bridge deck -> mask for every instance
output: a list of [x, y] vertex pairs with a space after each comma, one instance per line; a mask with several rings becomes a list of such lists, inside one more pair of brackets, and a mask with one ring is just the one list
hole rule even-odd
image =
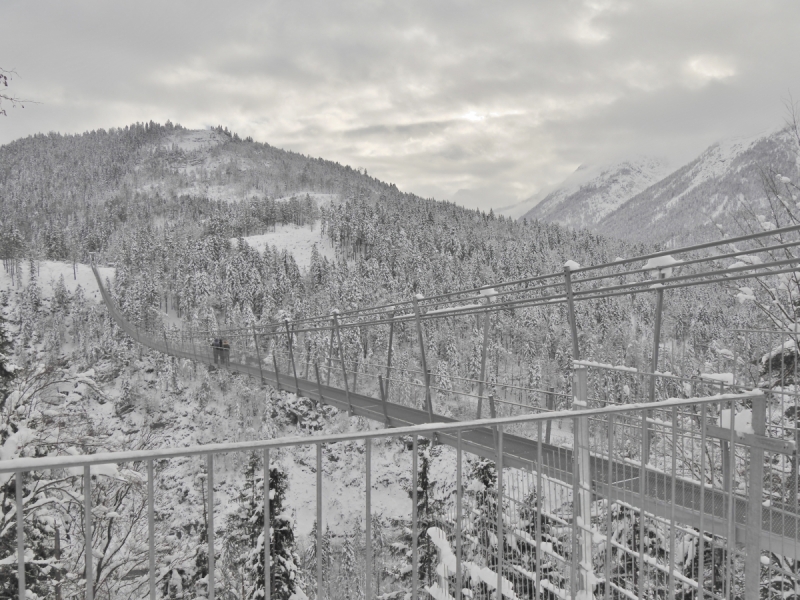
[[[684, 524], [726, 538], [730, 536], [729, 511], [729, 495], [718, 489], [702, 488], [697, 482], [676, 478], [672, 498], [673, 478], [665, 473], [647, 469], [643, 487], [639, 467], [629, 463], [611, 462], [600, 456], [591, 456], [591, 484], [594, 495], [614, 501], [622, 501], [653, 515], [669, 520], [673, 517]], [[351, 409], [353, 414], [396, 427], [430, 423], [427, 411], [380, 400], [351, 391], [349, 395], [345, 390], [301, 378], [286, 374], [279, 374], [254, 364], [229, 361], [225, 367], [234, 372], [261, 378], [275, 388], [323, 402], [344, 411]], [[535, 471], [539, 463], [542, 474], [571, 486], [573, 482], [572, 450], [507, 433], [503, 437], [503, 464], [508, 467]], [[800, 557], [796, 514], [792, 508], [762, 507], [761, 547], [792, 559]], [[209, 348], [196, 352], [143, 335], [120, 314], [95, 271], [101, 293], [112, 317], [124, 331], [141, 344], [168, 355], [209, 364], [215, 364]], [[462, 449], [478, 456], [496, 459], [495, 433], [488, 427], [462, 432]], [[744, 545], [748, 498], [735, 494], [733, 501], [736, 544]], [[456, 447], [456, 437], [437, 433], [438, 442]], [[446, 423], [456, 419], [434, 414], [435, 421]]]

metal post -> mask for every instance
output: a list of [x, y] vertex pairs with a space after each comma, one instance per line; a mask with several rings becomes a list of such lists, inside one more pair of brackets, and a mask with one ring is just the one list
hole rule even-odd
[[267, 447], [264, 451], [264, 479], [263, 484], [264, 506], [264, 526], [263, 530], [264, 548], [264, 581], [265, 599], [271, 598], [271, 526], [270, 503], [270, 451]]
[[[334, 330], [334, 326], [332, 324], [330, 333], [329, 350], [327, 361], [327, 368], [326, 385], [330, 386], [330, 379], [332, 364], [332, 359]], [[335, 323], [335, 319], [332, 314], [332, 319]]]
[[18, 582], [19, 596], [20, 600], [25, 600], [26, 596], [25, 562], [24, 553], [24, 515], [23, 492], [23, 472], [17, 472], [15, 477], [16, 507], [17, 540], [18, 568]]
[[[660, 339], [662, 323], [664, 292], [663, 287], [657, 287], [656, 292], [655, 323], [654, 326], [653, 347], [651, 371], [649, 390], [649, 402], [655, 402], [656, 386], [656, 378], [655, 374], [658, 370], [658, 365], [660, 349]], [[645, 463], [649, 462], [650, 446], [653, 433], [652, 428], [649, 424], [646, 433], [646, 440], [644, 446], [644, 455], [642, 459]], [[659, 279], [664, 279], [665, 273], [659, 271]], [[652, 417], [652, 411], [648, 411], [648, 417]]]
[[[542, 421], [537, 421], [537, 435], [536, 490], [535, 530], [536, 540], [535, 538], [536, 559], [537, 587], [541, 588], [542, 537], [542, 509], [543, 505], [542, 476]], [[536, 597], [538, 598], [538, 592]]]
[[497, 518], [497, 591], [496, 596], [497, 600], [502, 600], [503, 567], [504, 541], [503, 506], [503, 426], [499, 424], [496, 428], [497, 446]]
[[484, 313], [483, 334], [483, 339], [481, 359], [481, 365], [478, 394], [478, 400], [477, 419], [481, 419], [481, 412], [486, 373], [486, 366], [488, 346], [489, 337], [490, 319], [491, 316], [488, 307]]
[[319, 363], [315, 361], [314, 365], [315, 369], [315, 373], [318, 386], [319, 402], [322, 403], [325, 401], [323, 396], [320, 378], [320, 374], [318, 364]]
[[208, 543], [208, 600], [214, 600], [215, 596], [215, 572], [214, 527], [214, 487], [213, 454], [208, 454], [207, 457], [208, 515], [207, 535]]
[[273, 348], [272, 356], [275, 373], [276, 383], [276, 388], [280, 393], [280, 387], [279, 370], [275, 352], [277, 344]]
[[462, 600], [462, 591], [463, 587], [461, 563], [462, 545], [462, 497], [463, 493], [462, 486], [462, 432], [460, 428], [457, 432], [456, 453], [457, 453], [456, 492], [456, 593], [455, 600]]
[[418, 502], [418, 438], [415, 433], [412, 437], [412, 511], [411, 515], [412, 523], [412, 600], [418, 600], [419, 575], [418, 568], [418, 518], [417, 520]]
[[610, 584], [611, 580], [612, 542], [612, 516], [611, 493], [613, 478], [613, 465], [614, 427], [614, 413], [608, 415], [608, 444], [607, 469], [606, 522], [605, 559], [604, 562], [605, 596], [606, 600], [610, 600], [611, 596], [611, 589]]
[[147, 474], [148, 512], [148, 528], [149, 560], [149, 580], [150, 596], [151, 600], [156, 600], [156, 590], [155, 567], [156, 560], [155, 551], [154, 502], [154, 468], [153, 459], [147, 459]]
[[[591, 483], [589, 433], [588, 417], [577, 417], [574, 423], [574, 446], [575, 475], [574, 492], [578, 493], [574, 501], [575, 513], [574, 517], [575, 525], [575, 532], [579, 542], [580, 559], [577, 564], [580, 568], [580, 584], [579, 591], [591, 595], [592, 587], [592, 577], [590, 573], [592, 562], [591, 507]], [[574, 371], [574, 392], [573, 407], [577, 410], [588, 409], [587, 367], [577, 367]]]
[[259, 366], [259, 372], [262, 385], [264, 382], [263, 371], [262, 366], [262, 362], [260, 356], [260, 350], [259, 348], [257, 335], [254, 328], [251, 324], [254, 341], [255, 349]]
[[429, 422], [433, 422], [433, 417], [430, 384], [430, 377], [427, 366], [424, 344], [424, 340], [421, 323], [421, 315], [418, 300], [418, 296], [414, 296], [413, 303], [415, 313], [416, 323], [422, 368], [425, 381], [425, 390], [426, 407], [429, 417]]
[[390, 427], [390, 421], [388, 415], [387, 403], [386, 392], [386, 387], [388, 387], [388, 380], [385, 385], [381, 375], [378, 375], [379, 388], [381, 399], [382, 408], [384, 417], [384, 423], [386, 428]]
[[573, 360], [580, 360], [578, 337], [574, 303], [571, 276], [571, 271], [569, 266], [565, 266], [564, 269], [566, 295], [568, 312], [568, 316], [571, 332], [573, 351]]
[[372, 440], [368, 438], [365, 441], [365, 492], [366, 496], [365, 503], [365, 563], [365, 598], [372, 598], [372, 543], [371, 520], [371, 460]]
[[[762, 510], [764, 470], [764, 449], [752, 446], [750, 450], [750, 486], [748, 497], [746, 540], [745, 544], [748, 549], [745, 560], [745, 598], [759, 598], [761, 581], [760, 575], [761, 563], [760, 541], [762, 522]], [[764, 436], [766, 432], [766, 403], [763, 395], [752, 400], [752, 425], [755, 436]]]
[[675, 500], [677, 469], [677, 407], [673, 406], [672, 411], [672, 422], [671, 426], [672, 442], [671, 471], [670, 510], [669, 565], [668, 590], [675, 591], [675, 548], [676, 538], [675, 531], [676, 527], [675, 510]]
[[94, 584], [93, 567], [92, 521], [91, 479], [90, 466], [86, 465], [84, 468], [84, 499], [85, 551], [85, 571], [86, 593], [86, 600], [93, 600], [94, 595], [93, 582]]
[[300, 391], [296, 369], [294, 357], [293, 353], [292, 334], [289, 327], [289, 320], [285, 318], [285, 323], [290, 357], [293, 373], [295, 384], [296, 395], [300, 396]]
[[322, 445], [318, 443], [316, 446], [316, 493], [317, 535], [317, 598], [321, 600], [323, 592], [323, 531], [322, 508]]
[[[700, 449], [700, 479], [701, 485], [700, 490], [699, 507], [700, 523], [698, 539], [698, 547], [697, 556], [704, 557], [705, 530], [704, 526], [705, 508], [705, 494], [706, 477], [705, 470], [706, 452], [707, 418], [706, 414], [707, 410], [707, 406], [704, 402], [701, 406], [700, 422], [701, 426]], [[700, 595], [700, 600], [705, 600], [704, 578], [704, 568], [703, 561], [699, 563], [697, 578]]]
[[389, 384], [391, 375], [393, 344], [393, 338], [395, 322], [395, 311], [393, 307], [390, 317], [391, 320], [390, 325], [388, 342], [387, 361], [386, 381], [384, 390], [385, 394], [385, 401], [388, 401], [389, 393]]
[[344, 383], [348, 405], [348, 411], [350, 416], [354, 415], [353, 407], [350, 395], [344, 352], [341, 340], [340, 329], [338, 321], [338, 311], [335, 311], [333, 315], [334, 325], [335, 327], [339, 352], [339, 356], [344, 380]]
[[[549, 391], [546, 396], [546, 408], [551, 411], [554, 411], [554, 387], [549, 387]], [[550, 444], [551, 437], [552, 419], [548, 419], [546, 426], [546, 443]]]

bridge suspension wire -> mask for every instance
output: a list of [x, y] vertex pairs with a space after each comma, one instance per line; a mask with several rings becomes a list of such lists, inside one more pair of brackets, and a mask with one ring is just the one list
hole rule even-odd
[[[800, 259], [791, 257], [784, 260], [761, 261], [722, 269], [714, 268], [719, 261], [745, 256], [785, 251], [800, 246], [800, 240], [784, 241], [782, 235], [800, 231], [800, 225], [788, 227], [676, 249], [672, 249], [596, 265], [571, 269], [573, 292], [573, 301], [598, 300], [618, 296], [651, 292], [657, 286], [664, 290], [684, 288], [713, 283], [725, 283], [769, 275], [791, 273]], [[567, 302], [566, 292], [546, 295], [549, 290], [561, 290], [564, 286], [564, 272], [490, 284], [468, 289], [419, 298], [420, 319], [424, 320], [522, 308], [527, 308]], [[408, 321], [415, 318], [412, 300], [408, 300], [336, 312], [339, 330]], [[710, 256], [688, 257], [671, 265], [647, 266], [635, 269], [621, 270], [584, 277], [580, 275], [668, 256], [678, 255], [750, 241], [777, 237], [780, 243], [719, 253]], [[585, 288], [586, 284], [609, 282], [617, 279], [676, 268], [681, 268], [707, 263], [712, 269], [689, 274]], [[307, 333], [329, 331], [333, 326], [332, 315], [316, 315], [292, 320], [294, 333]], [[275, 322], [258, 326], [259, 332], [277, 334], [283, 322]], [[232, 328], [219, 330], [223, 335], [250, 334], [249, 328]], [[439, 309], [434, 307], [443, 304], [457, 305]], [[503, 289], [521, 285], [527, 286], [520, 289]], [[491, 295], [481, 294], [489, 290], [493, 291]], [[513, 298], [525, 294], [529, 297]]]

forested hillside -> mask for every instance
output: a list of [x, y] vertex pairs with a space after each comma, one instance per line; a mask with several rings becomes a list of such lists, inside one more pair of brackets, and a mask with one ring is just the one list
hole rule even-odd
[[[654, 249], [538, 221], [516, 221], [407, 194], [348, 167], [271, 148], [220, 129], [200, 133], [152, 123], [76, 136], [40, 135], [0, 147], [0, 253], [4, 262], [3, 313], [9, 327], [0, 341], [0, 443], [4, 458], [205, 443], [368, 427], [366, 423], [262, 387], [255, 381], [145, 351], [115, 327], [103, 307], [87, 298], [91, 290], [38, 280], [38, 261], [86, 262], [93, 252], [96, 263], [116, 270], [109, 288], [132, 321], [169, 338], [180, 328], [209, 338], [215, 330], [364, 306], [559, 271], [569, 259], [587, 266], [641, 254]], [[171, 598], [202, 597], [206, 565], [202, 462], [188, 459], [159, 465], [160, 587]], [[489, 370], [493, 386], [515, 377], [527, 385], [569, 390], [572, 365], [564, 306], [502, 311], [493, 320]], [[105, 529], [98, 537], [97, 597], [132, 597], [145, 585], [135, 571], [143, 566], [147, 551], [135, 540], [144, 533], [142, 465], [133, 465], [97, 482], [95, 506], [106, 506]], [[761, 316], [736, 300], [736, 286], [683, 289], [667, 294], [664, 343], [680, 348], [683, 364], [701, 369], [718, 362], [731, 341], [726, 332], [733, 325], [756, 325]], [[229, 597], [257, 597], [258, 552], [249, 552], [258, 536], [257, 457], [227, 458], [219, 479], [224, 512], [220, 564], [227, 576], [218, 580]], [[637, 367], [650, 360], [653, 299], [644, 294], [582, 303], [577, 320], [586, 357]], [[35, 557], [50, 567], [31, 571], [40, 597], [50, 597], [56, 583], [77, 591], [81, 581], [60, 577], [64, 571], [79, 571], [81, 547], [66, 544], [63, 559], [54, 560], [54, 531], [79, 538], [81, 502], [65, 499], [80, 492], [79, 476], [68, 472], [50, 486], [33, 478], [25, 484], [32, 503], [60, 497], [60, 506], [26, 513], [36, 540]], [[349, 585], [363, 549], [354, 507], [348, 505], [348, 474], [361, 463], [359, 451], [326, 460], [326, 475], [338, 482], [340, 526], [326, 533], [331, 553], [326, 567], [333, 597], [360, 597]], [[277, 457], [273, 486], [284, 509], [279, 516], [285, 562], [281, 598], [287, 598], [305, 585], [300, 572], [313, 516], [297, 527], [290, 515], [311, 514], [288, 494], [308, 472], [306, 456], [288, 451]], [[442, 319], [427, 326], [429, 362], [439, 382], [458, 376], [476, 377], [477, 327], [464, 336]], [[309, 269], [300, 269], [288, 251], [268, 247], [261, 253], [238, 240], [289, 223], [316, 229], [335, 249], [330, 260], [312, 247]], [[392, 562], [383, 565], [379, 581], [399, 594], [408, 587], [403, 523], [392, 519], [389, 504], [375, 525], [400, 549]], [[379, 451], [399, 465], [387, 486], [405, 501], [410, 450], [404, 443], [386, 442]], [[0, 537], [0, 560], [13, 552], [13, 480], [0, 480], [4, 514]], [[385, 340], [363, 340], [353, 331], [342, 340], [344, 354], [369, 358], [385, 350]], [[412, 361], [411, 333], [400, 331], [396, 348], [398, 369]], [[447, 468], [449, 454], [441, 448], [426, 455], [425, 469]], [[321, 338], [298, 350], [301, 362], [325, 353]], [[452, 489], [430, 488], [446, 504]]]

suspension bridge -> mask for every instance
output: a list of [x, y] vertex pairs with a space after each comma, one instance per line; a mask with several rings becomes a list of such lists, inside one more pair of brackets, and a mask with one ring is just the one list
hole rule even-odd
[[[447, 536], [455, 547], [455, 567], [436, 586], [450, 597], [464, 598], [463, 530], [466, 526], [460, 457], [466, 453], [495, 460], [498, 472], [496, 544], [482, 551], [497, 577], [494, 589], [498, 597], [643, 598], [689, 590], [695, 598], [757, 597], [765, 569], [799, 586], [795, 565], [800, 547], [795, 426], [775, 417], [786, 412], [786, 398], [796, 406], [795, 391], [767, 392], [737, 383], [735, 357], [733, 378], [725, 381], [705, 381], [658, 370], [665, 293], [677, 289], [779, 276], [794, 277], [799, 261], [788, 252], [800, 244], [797, 226], [584, 267], [569, 261], [562, 272], [371, 307], [198, 335], [190, 332], [159, 336], [124, 317], [93, 267], [104, 302], [117, 325], [139, 344], [168, 355], [252, 376], [273, 387], [382, 424], [385, 430], [349, 436], [369, 443], [372, 438], [410, 435], [427, 437], [453, 448], [458, 458], [456, 501]], [[526, 404], [500, 392], [522, 386], [491, 384], [486, 369], [492, 315], [536, 308], [550, 309], [565, 306], [573, 355], [572, 390], [560, 398], [565, 410], [554, 411], [554, 390], [525, 387]], [[655, 296], [652, 362], [649, 371], [583, 360], [576, 314], [583, 303], [639, 294]], [[460, 388], [439, 386], [426, 357], [426, 326], [436, 320], [482, 327], [481, 372], [477, 379], [460, 378]], [[549, 484], [562, 490], [549, 493], [569, 500], [560, 507], [535, 506], [568, 530], [568, 549], [562, 556], [543, 544], [544, 527], [538, 518], [526, 538], [519, 506], [532, 489], [541, 497]], [[341, 439], [316, 438], [254, 442], [162, 451], [136, 457], [152, 462], [153, 458], [262, 449], [267, 465], [271, 447], [313, 444], [318, 450], [317, 522], [322, 523], [321, 446]], [[376, 363], [348, 355], [341, 335], [349, 329], [364, 337], [381, 327], [387, 332], [386, 362]], [[590, 370], [637, 381], [638, 402], [611, 403], [590, 387]], [[0, 464], [0, 473], [68, 465], [89, 468], [96, 463], [131, 460], [135, 457], [100, 455], [90, 458], [21, 459]], [[614, 539], [611, 505], [638, 516], [638, 536]], [[393, 366], [393, 341], [400, 330], [412, 341], [417, 368]], [[526, 569], [512, 563], [507, 546], [525, 538], [534, 549]], [[723, 576], [705, 576], [704, 557], [709, 550], [725, 548]], [[652, 550], [643, 530], [648, 520], [669, 538], [662, 556]], [[700, 565], [679, 568], [675, 550], [677, 543], [692, 543]], [[540, 575], [544, 555], [566, 574], [565, 586]], [[532, 474], [526, 493], [509, 493], [510, 471]], [[657, 398], [670, 385], [691, 386], [690, 398]], [[325, 338], [328, 352], [311, 360], [305, 340]], [[231, 351], [222, 358], [211, 343], [212, 336], [232, 340]], [[795, 476], [779, 481], [771, 465], [789, 462]], [[369, 540], [371, 466], [367, 457], [365, 497]], [[423, 590], [417, 575], [417, 542], [414, 536], [413, 597]], [[416, 528], [416, 452], [414, 456], [412, 522]], [[155, 550], [151, 548], [150, 591], [155, 599]], [[317, 597], [322, 599], [322, 570], [317, 562]], [[365, 588], [369, 599], [375, 574], [367, 572]], [[750, 414], [747, 427], [739, 427], [739, 414]], [[790, 564], [771, 562], [763, 556], [779, 556]]]

